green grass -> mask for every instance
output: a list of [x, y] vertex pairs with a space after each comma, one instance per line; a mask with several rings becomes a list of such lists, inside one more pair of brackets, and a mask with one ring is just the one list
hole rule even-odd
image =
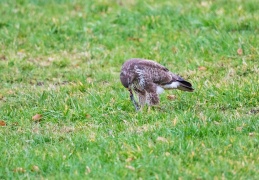
[[[0, 126], [0, 179], [218, 179], [259, 179], [259, 65], [259, 3], [255, 0], [205, 1], [179, 0], [175, 1], [155, 0], [144, 1], [138, 0], [117, 1], [113, 0], [84, 1], [80, 0], [22, 0], [16, 1], [0, 0], [0, 120], [5, 122], [7, 126]], [[194, 94], [177, 91], [169, 91], [161, 95], [161, 109], [153, 109], [149, 114], [146, 110], [136, 113], [129, 99], [129, 94], [120, 83], [119, 74], [122, 63], [131, 57], [137, 57], [155, 60], [192, 82], [195, 88]], [[33, 122], [32, 117], [36, 114], [42, 114], [42, 120], [38, 123]], [[175, 101], [166, 100], [169, 93], [177, 96]], [[243, 53], [237, 53], [237, 49], [242, 49]]]

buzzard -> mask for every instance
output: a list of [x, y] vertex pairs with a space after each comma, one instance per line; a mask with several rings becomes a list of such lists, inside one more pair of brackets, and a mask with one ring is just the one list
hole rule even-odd
[[[187, 91], [191, 92], [194, 91], [192, 84], [186, 81], [181, 77], [171, 72], [165, 67], [154, 61], [150, 60], [134, 58], [126, 61], [122, 66], [120, 77], [121, 82], [124, 87], [127, 88], [130, 94], [130, 98], [136, 110], [142, 109], [146, 103], [149, 107], [154, 106], [159, 104], [159, 95], [166, 89], [178, 89], [183, 91]], [[138, 103], [134, 100], [133, 91], [137, 94], [138, 98]]]

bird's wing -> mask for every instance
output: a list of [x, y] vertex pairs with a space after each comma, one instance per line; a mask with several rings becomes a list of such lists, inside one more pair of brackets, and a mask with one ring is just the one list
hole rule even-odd
[[[179, 82], [185, 86], [192, 88], [192, 85], [179, 76], [174, 74], [171, 72], [164, 66], [154, 61], [145, 59], [139, 59], [135, 58], [137, 59], [132, 59], [128, 61], [129, 64], [132, 68], [136, 66], [139, 70], [148, 72], [150, 73], [147, 73], [146, 81], [147, 81], [147, 79], [151, 81], [145, 83], [154, 83], [158, 85], [163, 85], [170, 84], [173, 82]], [[126, 61], [125, 65], [127, 63]], [[149, 75], [152, 74], [152, 76]]]
[[150, 60], [142, 60], [138, 61], [139, 65], [141, 65], [155, 69], [167, 72], [169, 72], [169, 70], [167, 68], [160, 64], [154, 61]]
[[[148, 79], [152, 81], [152, 83], [159, 84], [161, 84], [169, 82], [172, 80], [171, 73], [167, 68], [160, 64], [151, 60], [147, 60], [139, 59], [137, 64], [139, 68], [144, 70], [144, 71], [148, 72], [147, 75]], [[153, 75], [150, 75], [151, 74]], [[152, 79], [149, 79], [150, 78]]]
[[157, 83], [163, 86], [169, 84], [171, 84], [175, 82], [179, 83], [178, 87], [176, 88], [184, 91], [190, 91], [190, 92], [194, 91], [194, 90], [191, 83], [185, 80], [181, 77], [177, 75], [170, 72], [170, 71], [168, 72], [160, 72], [159, 77], [161, 78], [159, 82]]

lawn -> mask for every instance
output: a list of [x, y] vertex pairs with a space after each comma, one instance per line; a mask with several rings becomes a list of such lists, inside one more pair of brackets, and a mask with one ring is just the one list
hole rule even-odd
[[[0, 179], [219, 179], [259, 179], [259, 18], [259, 4], [257, 0], [217, 0], [213, 1], [183, 0], [150, 0], [146, 1], [135, 0], [0, 0], [0, 7]], [[128, 92], [120, 83], [119, 75], [121, 66], [125, 60], [135, 57], [151, 59], [164, 65], [173, 72], [179, 74], [193, 84], [196, 92], [167, 91], [161, 95], [161, 108], [153, 108], [149, 113], [146, 108], [137, 113], [130, 101]], [[175, 95], [173, 99], [167, 98]]]

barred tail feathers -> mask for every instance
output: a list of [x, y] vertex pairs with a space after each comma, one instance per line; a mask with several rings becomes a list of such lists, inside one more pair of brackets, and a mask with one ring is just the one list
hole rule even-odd
[[176, 88], [183, 91], [193, 92], [194, 91], [194, 87], [193, 89], [192, 84], [184, 80], [177, 80], [178, 83], [179, 81], [179, 86]]

